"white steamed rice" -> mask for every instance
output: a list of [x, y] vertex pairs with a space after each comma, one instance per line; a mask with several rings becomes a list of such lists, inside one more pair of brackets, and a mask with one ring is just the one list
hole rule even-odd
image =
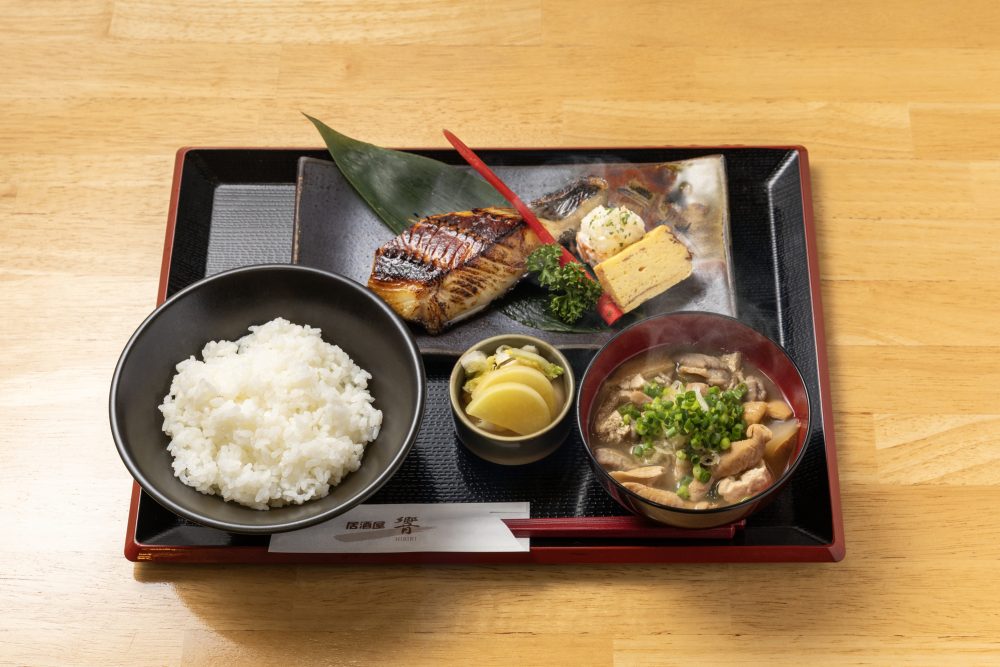
[[179, 363], [169, 391], [159, 408], [164, 417], [163, 431], [172, 439], [167, 450], [172, 454], [174, 473], [181, 481], [203, 493], [214, 494], [256, 509], [302, 503], [325, 495], [349, 473], [359, 469], [366, 444], [377, 438], [383, 417], [366, 387], [371, 375], [356, 365], [343, 350], [322, 340], [320, 330], [278, 318], [263, 325], [249, 327], [251, 333], [238, 340], [209, 342], [202, 351], [203, 362], [193, 357]]

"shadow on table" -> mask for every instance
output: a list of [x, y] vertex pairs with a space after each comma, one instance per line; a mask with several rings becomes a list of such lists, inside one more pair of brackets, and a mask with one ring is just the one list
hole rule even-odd
[[828, 601], [832, 590], [850, 585], [850, 568], [835, 564], [777, 565], [421, 566], [273, 566], [136, 564], [135, 581], [170, 585], [184, 604], [202, 621], [203, 627], [185, 634], [184, 658], [213, 660], [225, 655], [280, 659], [295, 655], [301, 662], [358, 660], [381, 664], [414, 658], [443, 659], [455, 651], [495, 653], [516, 636], [520, 642], [512, 645], [520, 657], [537, 642], [551, 649], [557, 637], [565, 634], [569, 651], [597, 650], [590, 638], [611, 651], [611, 639], [664, 634], [745, 631], [794, 631], [804, 623], [819, 628], [839, 612]]

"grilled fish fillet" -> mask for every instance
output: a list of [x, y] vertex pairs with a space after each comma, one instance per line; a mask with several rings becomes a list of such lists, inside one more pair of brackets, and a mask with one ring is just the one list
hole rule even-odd
[[439, 333], [456, 321], [473, 314], [510, 290], [525, 273], [525, 260], [532, 250], [540, 245], [540, 241], [515, 211], [497, 208], [486, 208], [431, 216], [420, 220], [376, 251], [368, 286], [405, 319], [420, 323], [432, 334]]
[[[430, 216], [420, 220], [376, 251], [368, 286], [406, 320], [421, 323], [431, 335], [439, 333], [452, 324], [479, 311], [511, 289], [525, 275], [525, 261], [529, 253], [540, 245], [540, 241], [514, 210], [503, 208], [484, 208]], [[608, 184], [602, 178], [580, 178], [563, 188], [530, 203], [540, 221], [557, 240], [572, 239], [583, 217], [597, 206], [607, 202]]]

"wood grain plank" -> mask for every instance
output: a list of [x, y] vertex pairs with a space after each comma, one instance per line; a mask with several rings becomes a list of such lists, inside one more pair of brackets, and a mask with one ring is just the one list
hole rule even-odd
[[832, 638], [818, 647], [814, 637], [804, 628], [802, 633], [792, 636], [760, 636], [742, 633], [672, 634], [668, 637], [639, 637], [614, 641], [615, 667], [643, 667], [670, 664], [677, 655], [697, 655], [699, 665], [725, 667], [733, 664], [733, 656], [738, 654], [740, 665], [802, 665], [804, 655], [811, 655], [810, 663], [822, 665], [871, 665], [883, 662], [891, 664], [936, 667], [942, 664], [988, 664], [1000, 648], [1000, 642], [990, 637], [958, 637], [918, 639], [906, 636], [843, 638]]
[[18, 192], [18, 187], [12, 178], [8, 177], [0, 180], [0, 210], [7, 211], [13, 211]]
[[[0, 507], [0, 664], [54, 665], [308, 663], [325, 664], [673, 664], [800, 664], [994, 664], [998, 663], [1000, 524], [976, 508], [1000, 505], [997, 446], [1000, 412], [989, 400], [1000, 374], [1000, 256], [994, 241], [1000, 221], [1000, 4], [983, 0], [900, 2], [757, 0], [748, 4], [711, 0], [689, 7], [643, 0], [615, 6], [548, 0], [519, 0], [491, 5], [440, 0], [356, 3], [110, 0], [0, 1]], [[447, 125], [473, 144], [505, 146], [754, 142], [802, 143], [810, 149], [848, 558], [837, 564], [520, 567], [267, 567], [132, 565], [121, 554], [131, 480], [111, 443], [106, 406], [109, 377], [123, 344], [153, 305], [175, 149], [190, 144], [318, 146], [318, 136], [298, 112], [309, 112], [362, 139], [397, 146], [444, 146], [439, 129]]]
[[[135, 667], [159, 667], [182, 664], [184, 638], [182, 634], [148, 632], [137, 629], [106, 629], [101, 632], [101, 642], [96, 642], [92, 632], [82, 628], [63, 628], [57, 629], [29, 628], [15, 632], [0, 630], [0, 660], [13, 665], [31, 665], [39, 667], [62, 667], [70, 661], [76, 664], [98, 664], [110, 667], [122, 666]], [[60, 637], [58, 642], [52, 641], [55, 633]]]
[[245, 45], [240, 47], [240, 58], [233, 58], [231, 44], [160, 44], [147, 42], [105, 41], [89, 44], [74, 40], [51, 40], [33, 44], [29, 50], [16, 41], [0, 41], [0, 61], [16, 64], [6, 68], [4, 77], [0, 78], [0, 98], [28, 99], [79, 96], [96, 99], [190, 97], [256, 98], [265, 97], [272, 91], [278, 76], [278, 45]]
[[809, 150], [814, 159], [907, 156], [913, 155], [907, 107], [894, 105], [855, 103], [799, 103], [778, 101], [729, 103], [710, 103], [687, 101], [648, 100], [638, 97], [616, 100], [571, 100], [563, 104], [564, 125], [571, 131], [563, 139], [569, 144], [627, 145], [638, 141], [645, 145], [670, 144], [728, 145], [733, 144], [786, 145], [801, 143], [796, 137], [810, 136]]
[[[472, 146], [558, 146], [561, 123], [557, 104], [545, 98], [522, 99], [515, 107], [504, 96], [488, 97], [464, 96], [449, 101], [446, 109], [440, 105], [423, 103], [398, 97], [387, 99], [365, 95], [348, 95], [333, 108], [324, 97], [288, 94], [280, 103], [269, 104], [263, 112], [258, 135], [259, 141], [272, 145], [317, 145], [316, 129], [301, 115], [305, 113], [318, 117], [349, 136], [380, 145], [403, 148], [449, 147], [441, 132], [446, 125]], [[382, 121], [390, 117], [397, 119], [392, 123]]]
[[844, 411], [835, 403], [834, 426], [837, 444], [837, 456], [838, 470], [842, 486], [865, 484], [865, 485], [877, 485], [878, 477], [877, 470], [872, 464], [875, 448], [875, 441], [873, 417], [870, 413]]
[[[350, 633], [367, 636], [481, 634], [533, 636], [558, 635], [598, 638], [632, 634], [640, 608], [646, 608], [647, 631], [695, 631], [713, 615], [717, 624], [729, 624], [728, 612], [722, 606], [711, 611], [709, 602], [719, 588], [718, 577], [728, 572], [728, 565], [664, 567], [645, 565], [627, 567], [496, 566], [450, 567], [445, 566], [246, 568], [203, 566], [179, 568], [145, 564], [136, 567], [136, 577], [145, 584], [157, 586], [151, 596], [168, 587], [180, 597], [186, 608], [184, 615], [166, 622], [171, 629], [185, 623], [185, 614], [209, 620], [212, 631], [225, 634], [268, 629], [291, 632], [321, 632], [336, 628], [350, 628]], [[615, 608], [599, 607], [590, 617], [569, 611], [584, 601], [602, 598], [610, 589], [620, 591], [621, 604]], [[675, 618], [667, 610], [689, 599], [706, 601], [701, 613]], [[495, 595], [498, 586], [505, 590], [502, 596]], [[294, 584], [286, 577], [295, 572]]]
[[[516, 49], [485, 44], [466, 54], [443, 44], [419, 48], [374, 44], [361, 51], [339, 44], [285, 44], [282, 49], [279, 90], [314, 96], [327, 95], [332, 90], [381, 99], [426, 100], [427, 85], [433, 81], [436, 103], [472, 94], [482, 97], [505, 96], [513, 107], [516, 100], [546, 96], [559, 101], [605, 99], [610, 105], [620, 100], [705, 103], [757, 103], [781, 100], [796, 102], [847, 102], [881, 104], [920, 102], [993, 104], [1000, 101], [1000, 49], [938, 48], [774, 48], [762, 43], [736, 52], [730, 47], [672, 48], [670, 44], [640, 47], [627, 42], [608, 50], [586, 45], [556, 47], [534, 46]], [[391, 81], [393, 94], [389, 97], [367, 83]]]
[[1000, 438], [1000, 417], [993, 414], [976, 415], [964, 414], [955, 415], [936, 412], [928, 414], [902, 414], [876, 415], [874, 420], [877, 464], [879, 478], [885, 483], [904, 485], [911, 484], [934, 484], [963, 487], [968, 486], [1000, 485], [1000, 447], [995, 446]]
[[852, 281], [889, 281], [912, 282], [936, 281], [979, 282], [992, 285], [1000, 269], [1000, 257], [983, 249], [995, 233], [997, 223], [991, 219], [977, 219], [970, 214], [963, 218], [947, 218], [920, 220], [909, 219], [821, 218], [816, 228], [820, 246], [820, 266], [824, 279], [842, 284]]
[[[597, 81], [611, 98], [623, 94], [632, 99], [644, 89], [649, 96], [673, 87], [690, 76], [676, 66], [695, 64], [691, 53], [668, 54], [662, 50], [625, 46], [612, 57], [605, 51], [584, 47], [551, 48], [535, 47], [513, 49], [486, 43], [469, 52], [458, 51], [450, 46], [438, 44], [419, 49], [375, 44], [364, 52], [339, 45], [283, 45], [279, 90], [300, 95], [325, 96], [332, 87], [367, 99], [380, 98], [385, 102], [427, 102], [426, 88], [432, 81], [439, 102], [430, 104], [441, 113], [448, 111], [439, 101], [455, 102], [464, 99], [505, 99], [509, 107], [515, 108], [525, 99], [545, 98], [557, 103], [567, 98], [591, 98]], [[389, 98], [365, 82], [393, 80], [393, 95]], [[331, 67], [318, 70], [310, 64], [317, 62], [329, 63]], [[664, 67], [670, 54], [675, 56], [675, 67]], [[640, 60], [650, 66], [638, 68], [634, 64]]]
[[[995, 641], [995, 628], [1000, 616], [996, 610], [991, 587], [982, 583], [998, 576], [996, 561], [979, 561], [979, 569], [968, 562], [957, 564], [944, 558], [936, 563], [912, 560], [903, 553], [899, 558], [886, 561], [876, 566], [866, 559], [847, 559], [839, 566], [824, 568], [822, 593], [814, 587], [817, 568], [789, 567], [780, 569], [780, 584], [783, 588], [798, 589], [797, 593], [769, 593], [759, 580], [775, 576], [777, 568], [770, 566], [752, 566], [734, 570], [732, 580], [735, 589], [756, 593], [737, 596], [732, 599], [734, 627], [749, 635], [795, 636], [805, 631], [826, 646], [837, 639], [823, 641], [822, 637], [883, 637], [899, 634], [911, 637], [936, 637], [945, 644], [944, 638], [956, 636]], [[961, 596], [968, 609], [977, 609], [975, 615], [951, 605], [929, 610], [928, 599], [949, 599], [953, 595]], [[907, 585], [885, 586], [885, 572], [892, 571]], [[812, 604], [803, 604], [802, 598], [811, 596]]]
[[278, 43], [286, 41], [355, 44], [407, 44], [446, 43], [455, 46], [473, 46], [483, 43], [518, 45], [538, 43], [541, 35], [541, 9], [538, 0], [515, 0], [506, 4], [503, 11], [487, 12], [475, 3], [465, 4], [441, 0], [402, 3], [382, 0], [360, 4], [342, 0], [324, 3], [266, 1], [249, 4], [191, 3], [180, 1], [116, 0], [109, 33], [115, 38], [178, 42], [255, 43]]
[[[4, 158], [0, 166], [0, 174], [11, 183], [60, 186], [71, 190], [64, 199], [70, 199], [83, 193], [92, 187], [130, 187], [138, 185], [163, 187], [165, 179], [169, 181], [173, 174], [174, 154], [157, 150], [120, 154], [111, 159], [100, 153], [88, 155], [77, 155], [70, 159], [61, 160], [29, 150], [30, 146], [27, 135], [21, 134], [15, 145], [1, 146]], [[117, 208], [119, 203], [107, 202], [107, 206]]]
[[775, 48], [882, 47], [915, 47], [938, 46], [971, 47], [1000, 46], [1000, 12], [997, 7], [970, 0], [951, 3], [943, 0], [901, 4], [873, 4], [860, 0], [851, 0], [834, 3], [809, 3], [792, 0], [754, 0], [743, 4], [744, 11], [739, 22], [731, 21], [731, 4], [723, 0], [709, 0], [688, 11], [653, 0], [631, 1], [625, 11], [581, 11], [577, 4], [563, 0], [548, 0], [544, 3], [545, 21], [545, 43], [567, 46], [582, 43], [609, 45], [682, 46], [698, 49], [722, 45], [743, 50], [766, 44]]
[[[420, 634], [405, 636], [357, 631], [346, 633], [334, 631], [280, 633], [249, 631], [228, 633], [224, 636], [200, 631], [188, 631], [184, 638], [183, 661], [186, 665], [219, 667], [244, 665], [247, 661], [280, 662], [288, 657], [283, 645], [289, 641], [297, 647], [296, 663], [306, 665], [351, 664], [384, 664], [439, 665], [458, 655], [476, 656], [475, 663], [481, 665], [539, 664], [551, 659], [564, 664], [589, 665], [607, 665], [613, 656], [611, 642], [608, 638], [582, 636], [574, 634], [553, 634], [539, 635], [532, 633], [497, 635], [474, 633]], [[487, 643], [490, 651], [481, 651]]]
[[985, 107], [913, 105], [910, 114], [915, 150], [920, 157], [932, 159], [993, 160], [1000, 158], [1000, 106]]
[[[50, 384], [56, 379], [39, 374], [60, 371], [77, 374], [68, 376], [76, 383], [89, 373], [99, 374], [102, 370], [110, 376], [122, 347], [136, 327], [155, 306], [155, 295], [158, 278], [155, 271], [148, 271], [147, 275], [126, 276], [125, 271], [138, 271], [139, 261], [129, 263], [117, 275], [112, 273], [99, 277], [87, 276], [80, 268], [75, 271], [36, 270], [34, 274], [1, 274], [0, 284], [12, 295], [5, 301], [9, 309], [24, 311], [17, 324], [10, 318], [0, 318], [0, 335], [4, 335], [8, 350], [17, 357], [0, 357], [0, 369], [6, 371], [0, 385], [11, 392], [7, 397], [8, 404], [17, 405], [40, 399], [31, 387]], [[87, 300], [100, 297], [107, 299], [117, 295], [128, 298], [130, 305], [114, 312], [104, 312]], [[74, 329], [68, 331], [50, 324], [64, 317], [75, 323]], [[60, 355], [53, 355], [51, 351], [64, 349]], [[103, 337], [95, 335], [93, 331], [103, 331]], [[102, 366], [91, 366], [97, 360]], [[86, 370], [81, 370], [76, 364], [82, 364]]]
[[1000, 190], [1000, 161], [991, 161], [987, 162], [970, 162], [970, 169], [973, 188], [973, 198], [977, 206], [978, 210], [991, 217], [995, 220], [1000, 220], [1000, 198], [997, 194]]
[[[979, 559], [996, 560], [1000, 553], [1000, 529], [990, 517], [982, 514], [970, 514], [967, 510], [970, 494], [987, 502], [996, 502], [1000, 497], [995, 485], [970, 486], [959, 489], [944, 486], [924, 485], [900, 485], [895, 480], [884, 480], [876, 463], [876, 450], [868, 449], [868, 469], [875, 473], [876, 483], [851, 482], [844, 488], [843, 499], [849, 553], [847, 561], [861, 567], [868, 564], [876, 575], [886, 572], [897, 562], [907, 560], [917, 570], [953, 564], [958, 571], [974, 570]], [[795, 606], [794, 595], [790, 593], [786, 603]], [[950, 628], [954, 634], [964, 634], [959, 627]], [[991, 611], [988, 606], [979, 611]], [[821, 588], [810, 588], [815, 593]], [[856, 590], [862, 596], [866, 591]], [[825, 632], [820, 627], [814, 631]]]
[[693, 84], [683, 89], [687, 99], [732, 100], [803, 99], [815, 100], [885, 102], [890, 100], [920, 102], [992, 103], [998, 101], [995, 91], [981, 90], [980, 85], [991, 85], [1000, 78], [1000, 61], [995, 48], [940, 48], [930, 45], [924, 48], [853, 48], [833, 47], [771, 48], [760, 43], [756, 48], [740, 49], [736, 54], [728, 46], [696, 48], [697, 58]]
[[[911, 225], [913, 233], [921, 233], [922, 228], [942, 221], [973, 220], [992, 217], [990, 212], [980, 210], [974, 196], [974, 186], [970, 164], [959, 161], [935, 161], [898, 159], [860, 160], [825, 160], [815, 167], [813, 174], [813, 191], [815, 208], [820, 219], [841, 218], [876, 220], [920, 221], [920, 225]], [[958, 238], [965, 238], [963, 234], [952, 234]]]
[[68, 37], [85, 40], [100, 39], [107, 35], [111, 14], [112, 0], [46, 0], [46, 2], [19, 2], [15, 1], [2, 2], [4, 20], [2, 26], [2, 31], [4, 35], [19, 42], [30, 42], [33, 46], [48, 39], [64, 40]]
[[879, 414], [934, 414], [941, 409], [942, 396], [971, 397], [964, 400], [948, 400], [946, 413], [964, 415], [989, 414], [987, 399], [1000, 374], [1000, 355], [995, 354], [992, 347], [951, 347], [923, 345], [918, 347], [880, 346], [841, 346], [830, 349], [830, 363], [839, 378], [832, 383], [834, 404], [841, 410]]
[[[824, 306], [828, 321], [833, 323], [828, 332], [828, 341], [835, 345], [889, 345], [910, 346], [931, 345], [962, 346], [990, 346], [1000, 339], [1000, 323], [990, 310], [975, 308], [973, 304], [1000, 303], [1000, 283], [971, 280], [938, 281], [928, 280], [839, 280], [835, 284], [825, 281]], [[939, 271], [954, 270], [953, 266], [941, 266]], [[955, 255], [947, 255], [949, 263], [955, 261]]]
[[101, 154], [111, 156], [156, 152], [167, 158], [183, 145], [247, 145], [253, 143], [262, 110], [267, 103], [260, 100], [229, 99], [224, 102], [214, 98], [183, 98], [175, 105], [165, 105], [161, 99], [120, 97], [110, 106], [106, 100], [87, 98], [12, 99], [0, 102], [0, 153], [4, 151], [3, 146], [19, 146], [17, 152], [53, 156]]

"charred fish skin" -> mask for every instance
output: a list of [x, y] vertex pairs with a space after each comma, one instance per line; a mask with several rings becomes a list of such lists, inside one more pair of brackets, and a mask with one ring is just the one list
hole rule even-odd
[[377, 250], [368, 286], [405, 319], [420, 323], [432, 334], [438, 334], [456, 321], [472, 314], [509, 291], [524, 274], [527, 255], [541, 243], [514, 211], [497, 208], [487, 208], [432, 216], [422, 219]]
[[591, 176], [579, 179], [558, 190], [532, 201], [529, 205], [541, 222], [557, 241], [565, 243], [571, 240], [584, 217], [597, 206], [607, 204], [609, 185], [603, 178]]
[[[456, 322], [477, 312], [505, 294], [525, 275], [527, 255], [542, 243], [513, 209], [491, 207], [429, 216], [416, 222], [376, 251], [368, 286], [406, 320], [422, 324], [431, 335], [440, 333]], [[531, 206], [549, 232], [559, 241], [572, 240], [584, 216], [597, 206], [607, 201], [608, 185], [604, 179], [587, 176], [533, 202]]]

